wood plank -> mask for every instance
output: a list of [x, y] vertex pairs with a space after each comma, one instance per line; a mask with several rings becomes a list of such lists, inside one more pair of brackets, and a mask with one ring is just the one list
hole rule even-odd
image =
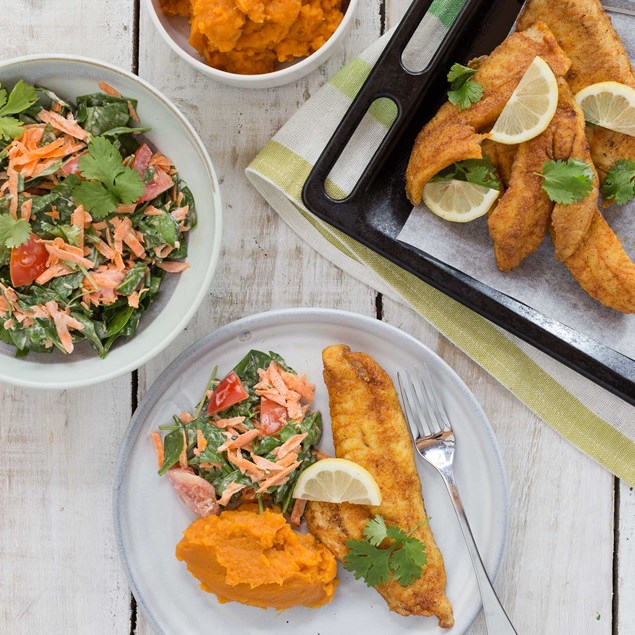
[[617, 612], [616, 621], [617, 627], [616, 634], [627, 635], [635, 631], [635, 585], [632, 580], [635, 569], [635, 490], [621, 481], [619, 492], [619, 516], [620, 520], [617, 553], [617, 585], [615, 591], [617, 595]]
[[[171, 360], [190, 344], [216, 328], [240, 317], [266, 310], [298, 306], [339, 308], [375, 316], [375, 292], [344, 273], [307, 246], [267, 205], [245, 178], [244, 169], [265, 143], [319, 87], [357, 52], [368, 46], [379, 31], [379, 12], [377, 7], [361, 6], [357, 22], [353, 27], [344, 51], [337, 52], [332, 60], [304, 80], [273, 90], [249, 91], [222, 86], [198, 74], [173, 54], [160, 39], [147, 15], [142, 11], [140, 30], [140, 75], [155, 85], [182, 108], [205, 142], [218, 174], [225, 208], [223, 246], [219, 265], [206, 300], [188, 327], [166, 351], [139, 372], [139, 392], [140, 396]], [[135, 633], [141, 635], [153, 632], [139, 611]]]
[[[115, 547], [112, 520], [111, 492], [115, 460], [122, 435], [130, 415], [130, 378], [124, 377], [97, 387], [70, 391], [35, 391], [0, 385], [0, 401], [3, 405], [0, 433], [0, 549], [3, 570], [0, 575], [0, 632], [19, 634], [46, 633], [129, 633], [130, 597]], [[57, 3], [28, 0], [3, 16], [3, 29], [12, 36], [0, 42], [1, 59], [32, 53], [52, 51], [95, 56], [130, 69], [132, 63], [133, 0], [66, 0], [62, 11]]]

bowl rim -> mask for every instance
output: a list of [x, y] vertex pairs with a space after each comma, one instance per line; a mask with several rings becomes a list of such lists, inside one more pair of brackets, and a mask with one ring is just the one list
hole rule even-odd
[[[73, 62], [99, 68], [103, 68], [120, 75], [140, 85], [167, 108], [184, 127], [197, 149], [205, 170], [213, 185], [211, 194], [215, 207], [211, 211], [214, 230], [207, 267], [200, 281], [200, 285], [190, 305], [182, 314], [181, 318], [158, 343], [133, 359], [123, 363], [106, 373], [73, 379], [55, 380], [55, 373], [48, 373], [53, 377], [45, 381], [15, 376], [0, 369], [0, 381], [22, 387], [44, 389], [62, 389], [84, 387], [108, 381], [138, 369], [168, 347], [184, 329], [196, 313], [209, 289], [220, 256], [223, 219], [223, 209], [219, 183], [215, 169], [204, 143], [190, 122], [171, 100], [151, 84], [137, 75], [113, 64], [85, 56], [59, 53], [36, 54], [14, 57], [0, 62], [0, 71], [14, 66], [34, 62]], [[65, 363], [81, 365], [81, 361], [72, 360], [72, 354]], [[134, 337], [122, 344], [123, 348], [130, 342], [134, 341]], [[51, 368], [55, 365], [44, 365]]]
[[349, 4], [338, 27], [321, 47], [308, 56], [286, 68], [262, 74], [247, 74], [233, 73], [220, 70], [201, 61], [182, 48], [170, 35], [164, 27], [159, 17], [152, 0], [145, 0], [145, 4], [154, 25], [163, 38], [176, 54], [199, 71], [222, 82], [231, 82], [235, 87], [242, 83], [244, 87], [257, 88], [266, 88], [273, 87], [273, 82], [287, 83], [300, 78], [312, 71], [315, 61], [326, 54], [339, 40], [346, 31], [355, 14], [359, 0], [349, 0]]

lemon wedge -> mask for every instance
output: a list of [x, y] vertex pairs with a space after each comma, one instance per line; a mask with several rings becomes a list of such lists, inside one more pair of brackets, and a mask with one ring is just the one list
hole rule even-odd
[[426, 184], [423, 191], [423, 200], [427, 207], [435, 214], [446, 220], [454, 222], [468, 222], [486, 214], [501, 193], [497, 190], [465, 181], [454, 180], [431, 181]]
[[509, 145], [525, 142], [539, 135], [547, 128], [555, 113], [558, 102], [558, 88], [557, 81], [549, 65], [541, 57], [536, 57], [526, 71], [500, 115], [490, 133], [490, 139], [496, 142]]
[[336, 503], [347, 502], [355, 504], [371, 505], [375, 506], [381, 504], [381, 493], [373, 476], [365, 469], [356, 463], [345, 459], [330, 458], [321, 460], [311, 466], [302, 472], [294, 488], [293, 497], [301, 499]]
[[587, 87], [576, 94], [575, 99], [582, 109], [587, 122], [625, 134], [635, 137], [635, 89], [617, 82], [609, 81], [594, 84]]

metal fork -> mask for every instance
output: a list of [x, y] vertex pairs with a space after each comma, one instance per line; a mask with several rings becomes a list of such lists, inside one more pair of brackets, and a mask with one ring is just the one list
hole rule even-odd
[[437, 388], [428, 367], [424, 364], [423, 372], [415, 368], [415, 380], [407, 370], [402, 374], [397, 374], [406, 416], [416, 449], [420, 456], [438, 470], [450, 495], [468, 550], [474, 569], [481, 596], [488, 632], [493, 635], [506, 635], [517, 634], [497, 596], [484, 566], [465, 513], [463, 505], [454, 477], [453, 464], [455, 449], [455, 439], [452, 427]]

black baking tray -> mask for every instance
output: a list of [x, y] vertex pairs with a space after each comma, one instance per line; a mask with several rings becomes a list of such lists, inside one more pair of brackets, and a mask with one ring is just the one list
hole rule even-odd
[[[433, 0], [415, 0], [404, 17], [365, 83], [315, 165], [303, 189], [303, 202], [312, 213], [461, 303], [583, 375], [631, 404], [635, 406], [635, 361], [559, 322], [549, 318], [517, 299], [498, 291], [424, 252], [401, 242], [396, 238], [413, 208], [405, 195], [405, 171], [414, 140], [423, 122], [429, 120], [446, 98], [447, 85], [446, 74], [450, 65], [457, 61], [464, 63], [473, 58], [491, 52], [510, 32], [523, 4], [522, 0], [468, 0], [426, 69], [418, 73], [409, 72], [400, 61], [402, 53]], [[372, 103], [380, 97], [387, 97], [397, 103], [397, 118], [351, 193], [344, 199], [336, 200], [327, 195], [324, 184], [331, 170]]]

